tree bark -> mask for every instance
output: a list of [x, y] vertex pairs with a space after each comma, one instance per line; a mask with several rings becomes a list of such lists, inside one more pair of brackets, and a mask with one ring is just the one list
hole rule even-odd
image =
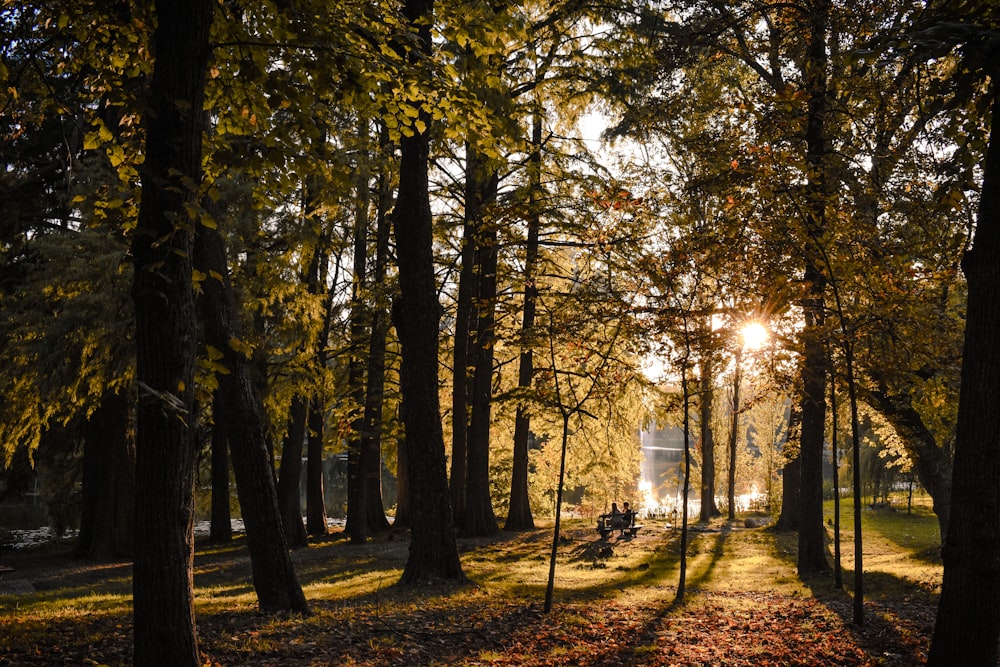
[[201, 305], [206, 342], [222, 352], [221, 362], [229, 372], [217, 374], [219, 385], [216, 418], [224, 420], [229, 438], [232, 463], [251, 562], [253, 581], [261, 611], [296, 611], [308, 613], [309, 608], [294, 570], [282, 524], [270, 455], [269, 439], [260, 397], [254, 390], [251, 362], [242, 352], [233, 349], [232, 342], [243, 338], [237, 315], [235, 296], [230, 281], [224, 239], [217, 230], [199, 226], [195, 250], [198, 263], [209, 278], [203, 282]]
[[[403, 398], [403, 420], [408, 455], [410, 504], [412, 519], [411, 540], [408, 559], [399, 583], [407, 584], [436, 579], [464, 579], [459, 559], [450, 502], [438, 390], [438, 343], [440, 314], [433, 263], [433, 222], [428, 189], [429, 131], [418, 132], [415, 127], [412, 136], [402, 136], [399, 186], [393, 221], [399, 272], [400, 296], [393, 308], [393, 318], [401, 345], [400, 386]], [[430, 54], [433, 0], [405, 0], [402, 13], [415, 31], [421, 55]], [[420, 117], [428, 126], [432, 120], [423, 110]], [[412, 51], [408, 55], [411, 64], [421, 56]]]
[[714, 361], [711, 357], [709, 351], [703, 355], [700, 384], [700, 432], [702, 469], [700, 493], [701, 501], [699, 521], [707, 523], [711, 518], [720, 514], [715, 501], [716, 473], [715, 460], [715, 446], [711, 424], [712, 419], [714, 394], [712, 387], [714, 380]]
[[[362, 442], [362, 450], [372, 453], [365, 460], [371, 463], [366, 475], [369, 483], [368, 496], [368, 526], [373, 533], [379, 533], [389, 529], [382, 492], [382, 441], [386, 343], [388, 321], [386, 272], [388, 263], [391, 226], [388, 217], [388, 212], [392, 202], [392, 194], [387, 175], [382, 173], [379, 179], [376, 221], [376, 251], [371, 280], [371, 289], [374, 296], [370, 310], [370, 332], [368, 349]], [[388, 144], [388, 138], [383, 135], [380, 139], [383, 150]], [[397, 518], [400, 504], [397, 500]], [[397, 476], [397, 493], [399, 488]]]
[[[524, 272], [524, 301], [519, 339], [520, 347], [518, 379], [518, 391], [526, 393], [531, 387], [534, 375], [532, 342], [531, 338], [535, 323], [538, 294], [535, 279], [539, 248], [540, 217], [541, 180], [542, 113], [536, 109], [533, 118], [531, 146], [532, 150], [529, 160], [529, 173], [530, 185]], [[529, 486], [529, 459], [530, 415], [523, 398], [516, 408], [512, 469], [508, 515], [504, 526], [504, 530], [533, 530], [534, 524], [530, 505]]]
[[950, 526], [943, 546], [944, 578], [928, 662], [931, 667], [949, 665], [996, 666], [1000, 636], [1000, 484], [1000, 410], [1000, 348], [995, 341], [1000, 327], [1000, 217], [1000, 137], [997, 130], [1000, 113], [1000, 87], [993, 79], [991, 128], [976, 229], [972, 247], [962, 261], [968, 285], [967, 310], [953, 474]]
[[310, 403], [307, 421], [308, 430], [307, 437], [307, 457], [306, 528], [309, 536], [319, 537], [328, 534], [325, 494], [324, 475], [324, 460], [325, 408], [323, 400], [315, 396]]
[[217, 389], [213, 401], [213, 410], [216, 412], [212, 428], [211, 443], [211, 503], [210, 540], [211, 544], [223, 544], [232, 541], [229, 463], [228, 449], [229, 443], [226, 428], [226, 420], [217, 413], [221, 408], [221, 400]]
[[288, 546], [292, 548], [305, 548], [308, 544], [308, 538], [302, 518], [301, 493], [302, 467], [302, 456], [306, 436], [308, 412], [308, 401], [300, 395], [295, 395], [292, 400], [289, 414], [287, 432], [283, 442], [279, 475], [277, 487], [277, 496], [284, 530]]
[[495, 341], [495, 318], [498, 254], [496, 228], [485, 221], [485, 206], [496, 199], [499, 177], [495, 170], [489, 170], [476, 149], [470, 147], [468, 151], [466, 212], [476, 220], [475, 259], [477, 284], [474, 314], [476, 326], [472, 351], [474, 370], [471, 386], [471, 411], [467, 447], [468, 459], [464, 509], [458, 521], [462, 534], [469, 537], [493, 536], [499, 532], [499, 526], [492, 506], [489, 466], [493, 368]]
[[800, 510], [800, 463], [798, 451], [788, 452], [789, 444], [795, 439], [800, 438], [800, 410], [793, 404], [789, 419], [788, 434], [783, 452], [784, 464], [782, 470], [782, 497], [781, 510], [774, 528], [779, 531], [794, 531], [798, 529]]
[[736, 479], [737, 452], [739, 437], [740, 413], [740, 395], [742, 351], [738, 349], [735, 359], [734, 376], [732, 390], [731, 418], [728, 448], [727, 492], [728, 502], [728, 521], [736, 521], [735, 493]]
[[826, 279], [819, 267], [819, 249], [812, 246], [822, 244], [826, 230], [827, 178], [826, 117], [828, 113], [827, 68], [827, 33], [831, 0], [814, 0], [809, 10], [809, 31], [804, 64], [804, 87], [808, 95], [805, 133], [807, 178], [805, 228], [809, 238], [803, 253], [805, 261], [804, 281], [808, 295], [803, 301], [805, 323], [801, 336], [803, 343], [800, 458], [800, 503], [798, 553], [798, 571], [800, 575], [830, 569], [826, 557], [826, 532], [823, 522], [822, 473], [826, 408], [826, 379], [828, 355], [824, 337], [824, 298]]
[[469, 179], [474, 178], [471, 174], [474, 150], [468, 143], [465, 150], [470, 157], [466, 169], [465, 210], [460, 259], [461, 265], [456, 306], [453, 360], [452, 399], [452, 440], [450, 490], [452, 507], [457, 523], [462, 524], [465, 508], [468, 479], [468, 457], [471, 393], [469, 373], [471, 351], [475, 348], [472, 339], [473, 334], [474, 300], [476, 292], [476, 243], [478, 219], [474, 211], [477, 194], [469, 184]]
[[197, 188], [201, 180], [203, 99], [214, 3], [209, 0], [156, 0], [157, 25], [151, 42], [155, 60], [148, 95], [148, 109], [144, 116], [145, 148], [140, 206], [132, 244], [134, 271], [133, 295], [136, 318], [136, 375], [140, 391], [137, 414], [136, 531], [133, 582], [134, 622], [134, 663], [200, 666], [193, 601], [193, 532], [196, 453], [193, 435], [196, 343], [192, 267], [193, 225], [177, 223], [190, 220], [186, 208], [197, 203]]
[[95, 560], [128, 557], [133, 556], [135, 521], [135, 444], [129, 428], [129, 402], [126, 393], [109, 391], [85, 424], [80, 528], [75, 552], [77, 556]]

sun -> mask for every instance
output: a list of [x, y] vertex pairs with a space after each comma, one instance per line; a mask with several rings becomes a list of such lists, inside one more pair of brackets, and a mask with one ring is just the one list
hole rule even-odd
[[745, 349], [753, 350], [762, 347], [769, 337], [769, 333], [766, 327], [758, 322], [750, 322], [743, 327], [741, 332], [743, 339]]

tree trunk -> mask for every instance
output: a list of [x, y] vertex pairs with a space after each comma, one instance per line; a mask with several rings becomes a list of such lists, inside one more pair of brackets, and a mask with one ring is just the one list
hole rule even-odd
[[221, 362], [229, 372], [217, 375], [219, 385], [216, 418], [224, 420], [231, 450], [231, 458], [251, 562], [253, 581], [261, 611], [299, 611], [308, 614], [309, 608], [295, 573], [282, 524], [270, 455], [270, 445], [261, 401], [254, 389], [250, 360], [231, 346], [231, 341], [244, 339], [237, 315], [235, 295], [230, 282], [224, 239], [217, 230], [199, 226], [195, 250], [198, 264], [209, 277], [202, 284], [201, 310], [207, 343], [222, 352]]
[[473, 352], [474, 372], [471, 389], [471, 411], [467, 447], [468, 459], [464, 511], [457, 520], [463, 535], [470, 537], [492, 536], [500, 531], [492, 504], [489, 466], [493, 368], [495, 343], [495, 317], [498, 255], [496, 227], [485, 222], [485, 206], [496, 199], [499, 177], [495, 170], [488, 170], [477, 150], [470, 148], [467, 157], [467, 214], [476, 220], [475, 229], [477, 287], [474, 312], [476, 321]]
[[735, 359], [734, 377], [732, 391], [731, 420], [728, 447], [727, 493], [728, 501], [728, 521], [736, 521], [736, 493], [735, 495], [737, 455], [739, 436], [741, 365], [742, 356], [741, 349], [738, 349]]
[[309, 543], [302, 517], [301, 497], [302, 457], [306, 434], [308, 411], [308, 403], [302, 396], [298, 395], [293, 397], [289, 415], [287, 433], [283, 442], [279, 476], [277, 487], [277, 496], [284, 530], [288, 545], [292, 548], [305, 548]]
[[[540, 221], [539, 202], [541, 198], [542, 113], [536, 109], [533, 119], [532, 136], [532, 152], [529, 159], [529, 171], [530, 185], [524, 272], [524, 297], [522, 321], [519, 337], [520, 349], [518, 379], [518, 390], [526, 393], [531, 387], [534, 375], [532, 342], [531, 338], [534, 327], [537, 303], [537, 288], [534, 281], [538, 261]], [[528, 486], [529, 470], [529, 456], [530, 416], [523, 399], [516, 408], [512, 470], [508, 513], [504, 530], [532, 530], [534, 526]]]
[[316, 537], [327, 535], [328, 530], [325, 497], [324, 474], [324, 461], [325, 407], [321, 398], [314, 397], [310, 403], [307, 421], [308, 428], [307, 437], [307, 457], [306, 526], [308, 535]]
[[[408, 528], [412, 527], [412, 517], [409, 486], [410, 475], [409, 470], [409, 457], [405, 436], [397, 438], [397, 505], [393, 525], [394, 529]], [[399, 418], [402, 419], [405, 408], [402, 402], [399, 409]]]
[[[364, 403], [364, 416], [362, 438], [362, 451], [369, 452], [365, 462], [369, 464], [366, 474], [369, 484], [368, 495], [368, 525], [371, 532], [378, 533], [389, 529], [382, 493], [382, 436], [383, 420], [382, 415], [384, 395], [386, 342], [388, 320], [386, 272], [388, 263], [391, 228], [388, 217], [388, 212], [392, 202], [392, 194], [387, 175], [383, 173], [379, 179], [378, 207], [376, 217], [376, 253], [371, 282], [371, 289], [374, 296], [371, 304], [370, 327]], [[382, 142], [383, 150], [388, 144], [388, 139], [383, 137]], [[400, 504], [397, 500], [397, 518]], [[397, 497], [399, 487], [397, 478]]]
[[[429, 132], [425, 131], [402, 137], [400, 142], [401, 158], [397, 200], [393, 219], [399, 274], [400, 296], [393, 308], [393, 317], [402, 349], [400, 369], [400, 387], [403, 398], [403, 420], [408, 456], [410, 505], [412, 522], [409, 556], [399, 583], [408, 584], [435, 579], [464, 579], [459, 559], [450, 502], [438, 390], [438, 344], [440, 315], [433, 261], [433, 222], [428, 190]], [[425, 56], [430, 53], [433, 0], [405, 0], [402, 13], [416, 33], [419, 49]], [[421, 111], [420, 119], [427, 125], [432, 124], [428, 113]], [[412, 64], [419, 56], [411, 51], [409, 58]]]
[[350, 340], [351, 352], [349, 356], [347, 379], [352, 405], [351, 433], [348, 442], [348, 506], [345, 530], [350, 537], [351, 542], [357, 544], [367, 541], [369, 530], [367, 518], [369, 485], [367, 477], [371, 453], [365, 449], [364, 428], [365, 383], [367, 328], [367, 314], [362, 295], [367, 291], [368, 232], [370, 200], [366, 159], [363, 154], [356, 178], [356, 201], [354, 221], [352, 292], [350, 315]]
[[951, 463], [945, 450], [939, 446], [934, 435], [926, 425], [918, 411], [914, 408], [909, 395], [890, 395], [886, 390], [868, 391], [868, 396], [875, 404], [880, 412], [892, 425], [903, 441], [908, 453], [911, 457], [920, 483], [932, 498], [933, 509], [938, 519], [942, 541], [947, 534], [949, 513], [951, 502]]
[[801, 402], [802, 420], [800, 447], [800, 505], [798, 555], [798, 571], [800, 575], [830, 569], [826, 557], [826, 532], [823, 522], [822, 473], [826, 408], [826, 376], [828, 355], [824, 338], [824, 298], [826, 280], [819, 268], [819, 249], [811, 246], [822, 244], [826, 226], [825, 210], [827, 201], [826, 131], [825, 124], [828, 112], [827, 89], [827, 31], [831, 0], [815, 0], [810, 10], [809, 25], [809, 39], [804, 64], [804, 86], [808, 95], [805, 135], [807, 175], [807, 208], [804, 223], [809, 239], [806, 243], [804, 281], [808, 294], [803, 303], [805, 325], [802, 331], [803, 361], [801, 368], [802, 392]]
[[212, 428], [211, 443], [211, 504], [210, 543], [215, 544], [223, 544], [232, 541], [229, 463], [228, 449], [229, 445], [225, 419], [218, 413], [221, 409], [221, 400], [217, 389], [214, 394], [213, 403], [215, 415]]
[[133, 582], [135, 664], [200, 665], [193, 602], [193, 531], [196, 452], [193, 435], [196, 343], [192, 267], [193, 226], [176, 223], [189, 220], [186, 208], [197, 202], [197, 186], [201, 182], [202, 132], [201, 123], [210, 32], [215, 4], [209, 0], [156, 0], [157, 24], [151, 45], [155, 59], [144, 117], [145, 149], [139, 214], [132, 242], [136, 328], [136, 375], [140, 393], [137, 412], [136, 531]]
[[794, 439], [800, 438], [800, 410], [793, 404], [789, 419], [788, 434], [782, 454], [784, 461], [782, 472], [782, 496], [781, 511], [774, 528], [779, 531], [794, 531], [798, 530], [800, 511], [800, 464], [798, 448], [790, 453], [789, 445]]
[[972, 247], [962, 261], [968, 285], [967, 312], [953, 474], [951, 517], [943, 549], [944, 577], [928, 663], [932, 667], [948, 665], [993, 666], [997, 664], [1000, 627], [1000, 484], [1000, 411], [996, 410], [1000, 397], [1000, 348], [995, 341], [1000, 327], [1000, 219], [1000, 139], [997, 120], [1000, 115], [1000, 86], [992, 81], [992, 119], [978, 218]]
[[469, 376], [470, 355], [474, 347], [472, 339], [473, 334], [474, 300], [476, 292], [476, 248], [479, 220], [475, 213], [477, 193], [469, 184], [473, 176], [474, 149], [467, 143], [466, 152], [469, 157], [466, 170], [465, 206], [463, 236], [461, 247], [461, 265], [456, 306], [453, 361], [452, 404], [452, 440], [450, 490], [452, 507], [457, 523], [462, 524], [465, 508], [468, 479], [468, 456], [471, 392]]
[[712, 387], [714, 380], [714, 362], [709, 353], [705, 353], [702, 359], [702, 371], [700, 385], [700, 431], [702, 470], [700, 494], [701, 502], [699, 521], [707, 523], [714, 517], [720, 514], [715, 501], [716, 475], [715, 458], [715, 446], [711, 424], [712, 419], [714, 394]]
[[109, 391], [85, 424], [80, 528], [75, 552], [77, 556], [95, 560], [128, 557], [133, 555], [135, 523], [135, 444], [129, 428], [129, 400], [124, 392], [116, 393]]

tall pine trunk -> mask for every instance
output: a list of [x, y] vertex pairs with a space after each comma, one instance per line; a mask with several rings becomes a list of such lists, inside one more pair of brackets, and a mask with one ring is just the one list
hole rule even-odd
[[202, 177], [202, 113], [210, 31], [215, 3], [210, 0], [156, 0], [157, 25], [152, 40], [154, 63], [144, 118], [145, 148], [140, 206], [131, 248], [134, 267], [133, 295], [136, 317], [136, 374], [139, 390], [136, 438], [136, 531], [133, 579], [134, 629], [134, 663], [143, 665], [168, 664], [179, 667], [200, 665], [193, 601], [193, 534], [196, 451], [193, 438], [196, 342], [192, 270], [193, 224], [178, 224], [189, 220], [187, 208], [197, 203], [197, 189]]

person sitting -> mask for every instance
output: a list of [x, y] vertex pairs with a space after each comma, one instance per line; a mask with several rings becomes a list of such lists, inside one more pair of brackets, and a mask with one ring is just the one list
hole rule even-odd
[[634, 512], [631, 510], [629, 501], [623, 503], [622, 521], [621, 525], [622, 529], [622, 534], [631, 527], [634, 520]]

